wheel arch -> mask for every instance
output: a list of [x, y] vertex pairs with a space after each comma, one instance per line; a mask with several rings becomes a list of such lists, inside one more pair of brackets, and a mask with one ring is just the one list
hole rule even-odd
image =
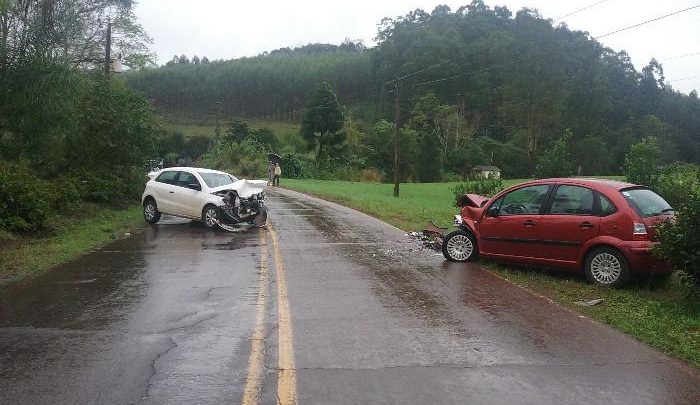
[[144, 205], [150, 200], [151, 200], [157, 204], [157, 202], [153, 196], [149, 194], [144, 197], [142, 201], [142, 205]]
[[585, 271], [586, 262], [591, 253], [596, 249], [601, 248], [610, 248], [615, 250], [620, 253], [629, 266], [629, 259], [623, 250], [614, 244], [605, 242], [601, 242], [599, 243], [592, 244], [589, 246], [587, 246], [581, 257], [579, 261], [579, 267]]

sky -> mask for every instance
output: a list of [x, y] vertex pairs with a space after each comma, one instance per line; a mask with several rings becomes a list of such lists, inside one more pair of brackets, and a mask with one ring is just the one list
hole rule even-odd
[[[138, 0], [135, 12], [139, 21], [154, 41], [150, 48], [158, 55], [158, 64], [164, 64], [175, 55], [206, 56], [211, 60], [254, 56], [263, 52], [285, 47], [294, 47], [316, 42], [339, 44], [346, 38], [362, 40], [368, 46], [373, 46], [378, 24], [384, 17], [396, 18], [418, 8], [429, 12], [437, 5], [446, 3], [453, 11], [471, 1], [395, 0], [356, 0], [352, 1], [318, 0], [258, 0]], [[617, 51], [625, 50], [631, 57], [636, 69], [641, 70], [653, 56], [662, 63], [667, 81], [676, 89], [686, 93], [700, 88], [700, 7], [692, 10], [599, 39], [604, 45]], [[629, 26], [696, 5], [700, 5], [700, 0], [485, 0], [488, 6], [506, 6], [514, 13], [524, 7], [537, 9], [543, 17], [556, 19], [588, 6], [592, 7], [556, 21], [566, 23], [570, 29], [586, 31], [595, 37]]]

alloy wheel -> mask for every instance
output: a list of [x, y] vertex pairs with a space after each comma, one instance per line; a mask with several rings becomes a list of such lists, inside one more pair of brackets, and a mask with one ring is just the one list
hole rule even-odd
[[212, 208], [214, 207], [209, 207], [205, 212], [205, 220], [207, 227], [212, 228], [216, 225], [217, 225], [217, 218], [216, 220], [217, 214], [216, 209]]
[[622, 267], [620, 261], [613, 254], [607, 253], [599, 253], [592, 259], [590, 267], [593, 278], [598, 282], [606, 285], [611, 284], [618, 280], [622, 273]]
[[474, 248], [473, 243], [467, 235], [459, 234], [452, 236], [448, 241], [447, 246], [447, 250], [449, 254], [454, 260], [461, 261], [465, 261], [472, 255]]
[[144, 214], [146, 218], [146, 219], [150, 221], [155, 219], [156, 215], [156, 210], [155, 206], [152, 202], [148, 202], [144, 208]]

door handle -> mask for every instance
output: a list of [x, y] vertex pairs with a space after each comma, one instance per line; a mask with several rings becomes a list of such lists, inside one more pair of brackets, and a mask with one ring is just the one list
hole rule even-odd
[[580, 223], [579, 226], [581, 229], [592, 228], [593, 228], [594, 225], [591, 223], [587, 221]]
[[535, 226], [535, 222], [532, 220], [527, 220], [523, 222], [523, 225], [527, 227]]
[[169, 191], [170, 194], [174, 194], [174, 191]]

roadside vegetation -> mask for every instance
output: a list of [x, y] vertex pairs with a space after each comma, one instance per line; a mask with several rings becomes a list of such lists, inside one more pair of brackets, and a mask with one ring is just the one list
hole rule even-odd
[[114, 36], [112, 54], [122, 53], [124, 65], [137, 69], [153, 61], [145, 45], [151, 40], [133, 18], [133, 3], [119, 0], [79, 0], [70, 2], [0, 1], [0, 18], [4, 32], [0, 37], [0, 220], [0, 281], [14, 280], [73, 257], [82, 251], [113, 239], [126, 224], [133, 224], [135, 209], [123, 209], [136, 205], [146, 179], [144, 162], [155, 151], [162, 133], [150, 104], [143, 96], [126, 86], [121, 78], [107, 72], [110, 63], [104, 59], [108, 17]]
[[87, 251], [96, 248], [120, 238], [143, 226], [141, 206], [135, 205], [128, 208], [106, 207], [93, 204], [85, 204], [79, 214], [59, 216], [50, 219], [51, 230], [45, 233], [41, 232], [30, 236], [19, 236], [7, 233], [0, 233], [0, 287], [6, 284], [22, 280], [23, 278], [39, 274], [53, 266], [73, 259]]

